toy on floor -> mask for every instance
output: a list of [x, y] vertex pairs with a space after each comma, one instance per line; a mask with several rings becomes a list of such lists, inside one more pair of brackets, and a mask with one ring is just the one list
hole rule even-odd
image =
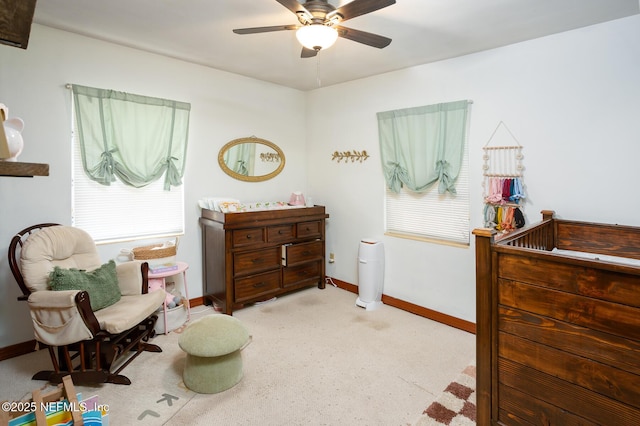
[[181, 295], [175, 295], [170, 292], [168, 292], [163, 288], [163, 284], [164, 280], [160, 278], [161, 279], [154, 278], [150, 278], [148, 282], [150, 292], [158, 289], [162, 289], [166, 293], [165, 298], [165, 303], [167, 308], [171, 309], [177, 307], [181, 302]]

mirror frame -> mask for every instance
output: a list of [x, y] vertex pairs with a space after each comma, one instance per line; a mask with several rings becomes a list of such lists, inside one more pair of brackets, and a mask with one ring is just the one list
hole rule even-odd
[[[220, 150], [218, 156], [218, 162], [222, 170], [228, 175], [238, 180], [250, 182], [259, 182], [268, 180], [278, 175], [283, 169], [285, 165], [285, 157], [283, 151], [275, 144], [267, 140], [252, 136], [252, 137], [234, 139], [223, 146]], [[245, 143], [255, 143], [267, 146], [277, 152], [280, 158], [280, 163], [276, 170], [265, 175], [253, 176], [245, 176], [231, 170], [226, 164], [224, 160], [224, 155], [226, 151], [234, 146], [239, 145]]]

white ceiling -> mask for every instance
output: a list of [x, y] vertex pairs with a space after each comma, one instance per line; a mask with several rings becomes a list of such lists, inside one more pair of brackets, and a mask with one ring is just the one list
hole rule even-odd
[[[293, 30], [245, 35], [231, 33], [234, 28], [297, 24], [296, 15], [274, 0], [38, 0], [33, 21], [40, 24], [262, 80], [302, 90], [307, 90], [480, 51], [628, 16], [640, 13], [639, 0], [397, 0], [395, 5], [343, 22], [343, 26], [382, 35], [394, 39], [385, 49], [378, 49], [340, 38], [333, 47], [319, 53], [316, 58], [300, 59], [301, 48]], [[336, 8], [349, 1], [329, 0]]]

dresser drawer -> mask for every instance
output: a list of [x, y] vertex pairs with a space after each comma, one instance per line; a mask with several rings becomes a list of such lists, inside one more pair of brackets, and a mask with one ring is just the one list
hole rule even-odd
[[283, 287], [288, 287], [312, 280], [318, 282], [321, 278], [320, 276], [321, 266], [320, 262], [312, 262], [310, 263], [302, 264], [297, 266], [287, 267], [283, 268]]
[[245, 252], [237, 253], [234, 254], [234, 263], [233, 268], [234, 276], [251, 274], [251, 273], [263, 271], [280, 267], [281, 259], [280, 260], [281, 255], [280, 246], [270, 248]]
[[257, 245], [265, 243], [264, 228], [249, 228], [245, 229], [234, 230], [232, 234], [233, 247], [235, 248], [248, 246], [253, 245]]
[[291, 266], [300, 263], [321, 259], [323, 256], [323, 242], [318, 240], [306, 243], [301, 243], [282, 246], [282, 260], [283, 266]]
[[280, 243], [290, 241], [294, 238], [294, 224], [285, 224], [287, 225], [269, 226], [267, 229], [267, 241], [271, 243]]
[[297, 238], [311, 238], [313, 237], [320, 238], [322, 234], [322, 221], [311, 221], [307, 222], [301, 222], [296, 224], [297, 232]]
[[272, 293], [277, 293], [280, 287], [280, 270], [276, 271], [263, 273], [244, 278], [239, 278], [234, 280], [235, 302], [241, 303], [248, 300], [267, 296]]

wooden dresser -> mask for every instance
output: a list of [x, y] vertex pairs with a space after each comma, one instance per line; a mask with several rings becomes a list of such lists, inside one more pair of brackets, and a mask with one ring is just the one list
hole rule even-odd
[[224, 313], [229, 314], [247, 304], [265, 300], [290, 291], [314, 285], [324, 289], [325, 283], [325, 220], [328, 216], [323, 206], [263, 211], [232, 213], [223, 213], [202, 208], [201, 221], [203, 242], [203, 294], [206, 304], [212, 304]]

